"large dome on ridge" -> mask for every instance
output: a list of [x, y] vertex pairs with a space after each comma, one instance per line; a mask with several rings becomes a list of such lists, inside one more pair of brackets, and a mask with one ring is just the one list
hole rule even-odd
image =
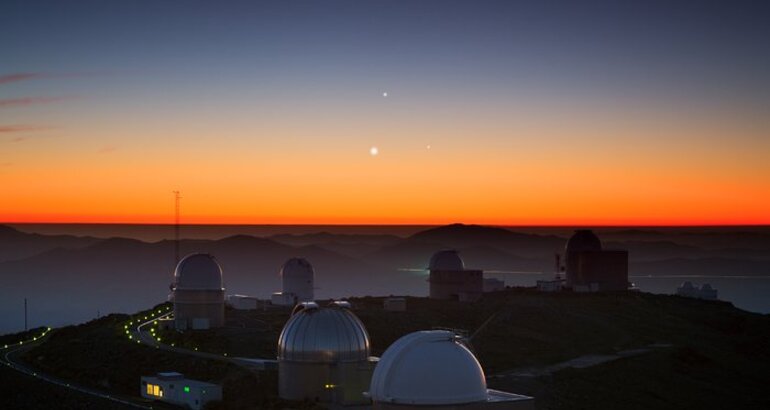
[[174, 275], [175, 289], [216, 290], [223, 289], [222, 270], [220, 266], [212, 255], [203, 253], [195, 253], [186, 256], [181, 260], [176, 267]]
[[602, 243], [592, 230], [577, 230], [568, 241], [566, 247], [566, 252], [568, 253], [588, 251], [598, 251], [602, 250]]

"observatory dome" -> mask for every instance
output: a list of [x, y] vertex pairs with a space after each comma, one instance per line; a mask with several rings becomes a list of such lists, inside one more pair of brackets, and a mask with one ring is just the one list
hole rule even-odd
[[370, 355], [370, 343], [369, 336], [362, 322], [348, 308], [349, 304], [337, 303], [325, 308], [319, 308], [315, 302], [307, 302], [298, 305], [293, 314], [284, 327], [280, 335], [278, 343], [278, 360], [302, 362], [328, 363], [354, 361], [366, 361]]
[[442, 250], [435, 253], [431, 258], [429, 264], [429, 270], [437, 270], [460, 271], [465, 269], [464, 263], [460, 256], [458, 251], [454, 250]]
[[184, 257], [178, 264], [174, 273], [176, 289], [215, 290], [219, 290], [223, 288], [222, 277], [222, 271], [220, 266], [212, 255], [201, 253], [195, 253]]
[[473, 354], [465, 346], [461, 344], [453, 332], [440, 330], [414, 332], [399, 339], [386, 350], [375, 368], [370, 387], [370, 396], [376, 402], [419, 405], [449, 405], [487, 401], [487, 389], [485, 377], [481, 366]]
[[282, 277], [296, 277], [305, 278], [314, 276], [314, 271], [313, 267], [306, 259], [302, 258], [292, 258], [285, 262], [281, 268], [280, 273]]
[[575, 252], [590, 251], [601, 251], [602, 247], [601, 242], [597, 236], [590, 230], [576, 230], [572, 237], [568, 241], [566, 247], [566, 252], [567, 254]]

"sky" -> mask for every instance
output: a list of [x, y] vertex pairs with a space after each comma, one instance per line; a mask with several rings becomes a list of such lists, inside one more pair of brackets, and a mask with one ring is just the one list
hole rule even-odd
[[0, 222], [172, 223], [174, 219], [174, 191], [182, 191], [182, 223], [293, 224], [438, 224], [456, 222], [508, 225], [671, 225], [770, 224], [770, 24], [770, 2], [583, 1], [218, 1], [10, 1], [0, 3]]

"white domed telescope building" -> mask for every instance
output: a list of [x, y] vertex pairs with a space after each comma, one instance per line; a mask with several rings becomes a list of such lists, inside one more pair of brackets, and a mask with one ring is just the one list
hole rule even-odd
[[314, 268], [305, 258], [292, 258], [283, 264], [280, 270], [280, 274], [282, 279], [282, 291], [274, 293], [271, 297], [271, 303], [275, 305], [288, 306], [293, 306], [301, 302], [314, 301]]
[[363, 395], [368, 388], [376, 358], [370, 358], [370, 339], [365, 327], [356, 315], [352, 313], [348, 302], [334, 302], [328, 307], [320, 307], [314, 302], [303, 302], [296, 306], [292, 315], [285, 325], [279, 337], [277, 354], [279, 374], [279, 397], [289, 400], [309, 400], [344, 405], [369, 404], [369, 399]]
[[482, 270], [476, 270], [466, 269], [463, 261], [457, 250], [441, 250], [432, 256], [429, 263], [429, 268], [430, 298], [435, 299], [453, 299], [461, 301], [473, 301], [482, 296], [484, 279]]
[[196, 253], [184, 257], [178, 264], [175, 270], [172, 288], [172, 298], [174, 306], [174, 324], [177, 330], [196, 329], [204, 329], [222, 327], [225, 321], [224, 314], [224, 302], [225, 292], [222, 276], [222, 269], [213, 256], [203, 253]]
[[534, 401], [532, 397], [488, 389], [483, 369], [477, 359], [454, 332], [443, 330], [415, 332], [400, 338], [385, 351], [375, 369], [368, 394], [372, 400], [374, 410], [422, 410], [455, 409], [480, 410], [485, 409], [534, 410]]

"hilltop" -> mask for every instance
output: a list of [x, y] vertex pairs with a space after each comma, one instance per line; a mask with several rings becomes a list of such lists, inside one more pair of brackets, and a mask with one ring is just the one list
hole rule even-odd
[[[748, 313], [725, 303], [630, 292], [599, 294], [543, 294], [521, 288], [488, 295], [479, 302], [469, 304], [408, 297], [408, 312], [387, 312], [382, 309], [382, 298], [351, 298], [352, 306], [371, 334], [372, 354], [379, 355], [400, 336], [415, 330], [446, 327], [477, 333], [471, 344], [487, 374], [490, 387], [536, 396], [538, 409], [606, 409], [631, 408], [682, 409], [698, 402], [698, 408], [766, 408], [770, 403], [768, 391], [770, 358], [770, 316]], [[137, 377], [160, 370], [179, 370], [199, 379], [225, 382], [226, 408], [279, 408], [292, 408], [303, 405], [282, 402], [275, 397], [275, 373], [269, 372], [253, 374], [242, 369], [146, 348], [126, 342], [117, 328], [125, 317], [115, 315], [84, 325], [62, 329], [46, 343], [29, 353], [26, 359], [43, 370], [74, 378], [85, 384], [106, 387], [128, 394], [135, 394]], [[278, 335], [289, 314], [288, 310], [250, 311], [227, 311], [231, 328], [198, 332], [174, 337], [170, 331], [163, 339], [220, 354], [225, 350], [233, 356], [274, 358]], [[638, 350], [643, 353], [582, 369], [558, 368], [557, 364], [587, 355], [619, 355]], [[490, 317], [488, 326], [478, 329]]]

